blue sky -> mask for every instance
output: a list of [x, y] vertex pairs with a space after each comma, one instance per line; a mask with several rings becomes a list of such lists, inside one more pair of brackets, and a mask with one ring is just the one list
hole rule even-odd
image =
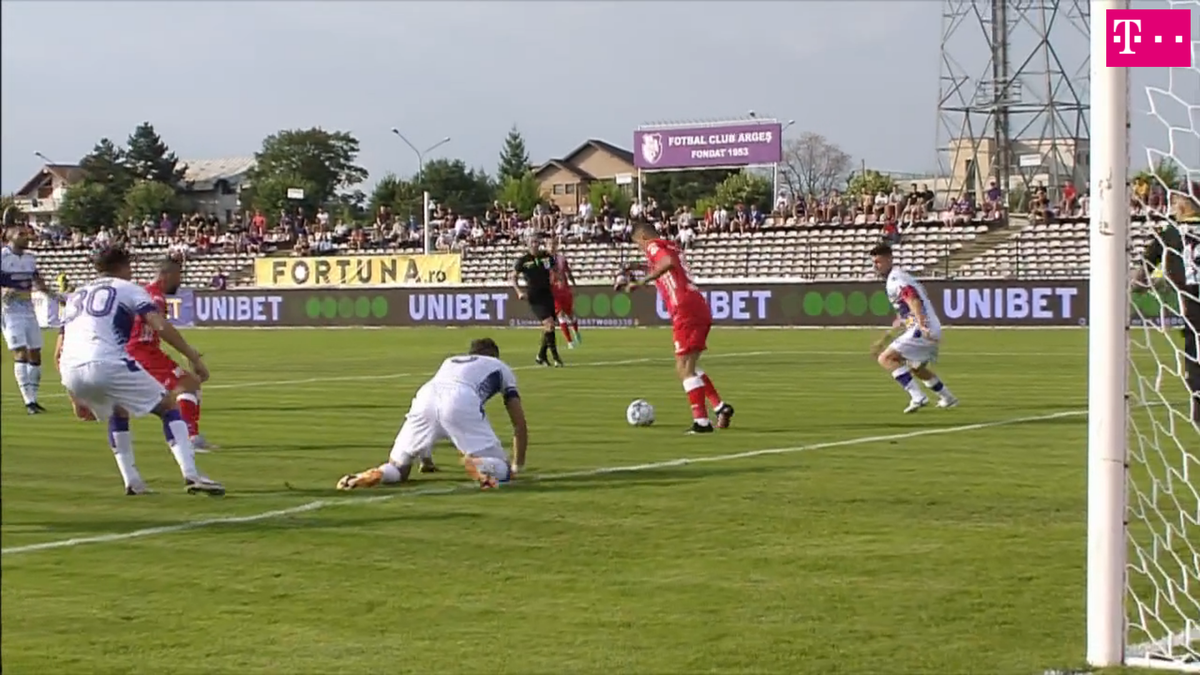
[[[748, 110], [798, 121], [791, 131], [820, 132], [869, 166], [896, 171], [930, 171], [935, 165], [942, 1], [735, 2], [218, 2], [205, 2], [2, 2], [1, 6], [2, 190], [13, 191], [41, 165], [36, 150], [59, 162], [76, 162], [103, 135], [122, 142], [137, 124], [149, 119], [181, 158], [203, 159], [254, 154], [264, 136], [282, 128], [319, 126], [352, 132], [362, 141], [361, 161], [376, 179], [387, 172], [415, 173], [416, 157], [388, 131], [395, 125], [422, 148], [448, 135], [454, 139], [435, 154], [457, 157], [493, 172], [504, 135], [515, 122], [524, 134], [534, 163], [561, 155], [591, 136], [630, 148], [633, 128], [648, 121], [738, 118]], [[985, 58], [981, 43], [964, 28], [953, 50], [969, 71], [981, 70]], [[1087, 47], [1063, 37], [1061, 47], [1073, 68]]]

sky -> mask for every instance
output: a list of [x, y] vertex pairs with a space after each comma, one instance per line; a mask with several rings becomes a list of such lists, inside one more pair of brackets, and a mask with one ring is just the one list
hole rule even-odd
[[[417, 157], [389, 131], [396, 126], [418, 147], [427, 148], [448, 135], [453, 139], [433, 153], [494, 171], [505, 134], [515, 124], [523, 134], [534, 164], [564, 155], [590, 137], [630, 148], [636, 125], [651, 122], [742, 118], [749, 111], [797, 122], [787, 133], [819, 132], [870, 168], [925, 173], [937, 168], [939, 74], [945, 70], [940, 52], [944, 3], [938, 0], [586, 2], [350, 2], [246, 2], [57, 2], [0, 2], [0, 190], [14, 191], [42, 165], [35, 151], [61, 163], [78, 161], [103, 136], [122, 143], [137, 124], [149, 120], [182, 160], [252, 155], [277, 129], [318, 127], [352, 132], [361, 142], [360, 160], [374, 180], [389, 172], [415, 174]], [[954, 59], [973, 77], [986, 67], [986, 49], [973, 20], [948, 40]], [[1070, 72], [1083, 64], [1087, 38], [1061, 32], [1055, 41]]]

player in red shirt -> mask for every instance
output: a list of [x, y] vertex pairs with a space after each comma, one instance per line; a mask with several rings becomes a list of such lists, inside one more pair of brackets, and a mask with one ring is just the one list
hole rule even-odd
[[[175, 393], [181, 414], [187, 426], [194, 451], [203, 452], [215, 448], [199, 432], [201, 378], [180, 366], [162, 350], [158, 333], [142, 322], [142, 318], [138, 315], [135, 319], [131, 338], [127, 346], [128, 353], [152, 376], [169, 391]], [[167, 316], [166, 296], [176, 294], [182, 282], [182, 261], [168, 256], [160, 265], [155, 281], [144, 286], [163, 316]]]
[[653, 224], [641, 220], [633, 226], [632, 239], [646, 254], [648, 261], [647, 273], [642, 279], [629, 281], [626, 288], [630, 291], [640, 285], [655, 283], [672, 319], [677, 374], [681, 379], [692, 410], [693, 424], [689, 433], [712, 433], [714, 424], [709, 419], [706, 400], [716, 416], [716, 428], [728, 428], [734, 413], [733, 407], [722, 400], [708, 375], [698, 369], [699, 358], [707, 348], [707, 337], [713, 324], [710, 308], [688, 273], [681, 252], [675, 244], [660, 238]]
[[580, 344], [581, 340], [577, 319], [574, 314], [572, 286], [576, 283], [565, 256], [559, 252], [559, 239], [552, 239], [550, 247], [550, 253], [554, 260], [554, 268], [551, 275], [552, 290], [556, 314], [560, 328], [570, 348], [575, 348]]

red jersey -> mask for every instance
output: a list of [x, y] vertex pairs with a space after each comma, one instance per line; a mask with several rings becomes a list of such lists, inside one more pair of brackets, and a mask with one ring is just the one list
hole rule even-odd
[[558, 293], [571, 291], [570, 282], [570, 268], [565, 256], [559, 254], [554, 256], [554, 261], [552, 269], [551, 280], [552, 290]]
[[650, 269], [654, 269], [664, 260], [670, 260], [673, 264], [667, 272], [654, 281], [670, 315], [674, 318], [696, 314], [707, 314], [708, 309], [707, 304], [699, 290], [692, 280], [688, 272], [681, 252], [674, 243], [661, 239], [651, 241], [646, 251]]
[[[127, 352], [134, 357], [154, 356], [163, 354], [159, 334], [146, 324], [141, 315], [136, 315], [131, 333], [131, 338], [127, 345]], [[144, 286], [154, 303], [159, 313], [165, 318], [167, 314], [167, 306], [165, 294], [157, 283], [151, 283]]]

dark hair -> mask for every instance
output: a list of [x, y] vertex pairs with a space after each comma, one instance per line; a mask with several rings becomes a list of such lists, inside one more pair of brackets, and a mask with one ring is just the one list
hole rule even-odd
[[128, 252], [123, 248], [116, 246], [102, 248], [96, 252], [93, 261], [96, 271], [103, 274], [111, 274], [131, 264], [131, 258]]
[[497, 344], [490, 338], [474, 339], [470, 344], [468, 353], [472, 355], [479, 355], [490, 356], [494, 358], [499, 358], [500, 350]]
[[893, 250], [890, 245], [880, 243], [870, 250], [870, 256], [882, 256], [891, 257], [893, 254]]
[[649, 238], [658, 238], [658, 232], [653, 223], [643, 219], [637, 221], [633, 224], [632, 233], [636, 236], [640, 235]]
[[161, 260], [158, 267], [158, 271], [161, 273], [172, 271], [181, 268], [183, 263], [182, 260], [174, 256], [168, 255]]

